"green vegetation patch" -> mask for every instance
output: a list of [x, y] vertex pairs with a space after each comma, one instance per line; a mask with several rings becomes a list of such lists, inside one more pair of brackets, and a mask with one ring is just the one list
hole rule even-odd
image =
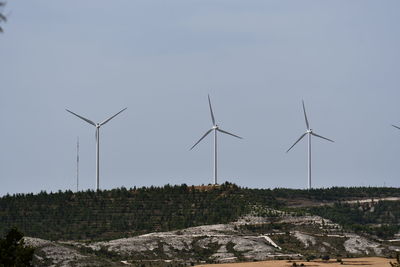
[[328, 219], [358, 233], [367, 233], [384, 239], [391, 238], [400, 231], [400, 201], [378, 201], [380, 202], [360, 203], [351, 204], [347, 203], [336, 203], [332, 206], [313, 207], [308, 209], [308, 212]]

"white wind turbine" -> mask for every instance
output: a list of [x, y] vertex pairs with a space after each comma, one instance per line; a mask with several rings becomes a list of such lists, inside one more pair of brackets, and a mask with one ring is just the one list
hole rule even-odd
[[100, 127], [104, 125], [112, 119], [122, 112], [128, 108], [125, 108], [120, 111], [119, 112], [100, 123], [94, 123], [94, 122], [67, 109], [65, 110], [68, 112], [74, 115], [92, 125], [96, 127], [96, 173], [96, 190], [99, 190], [99, 169], [100, 171], [99, 164], [99, 153], [100, 131]]
[[309, 124], [307, 117], [305, 108], [304, 101], [302, 101], [304, 115], [305, 119], [306, 127], [307, 127], [306, 132], [302, 135], [300, 137], [286, 152], [287, 153], [304, 137], [307, 135], [308, 135], [308, 189], [311, 189], [311, 135], [324, 139], [331, 142], [335, 142], [333, 140], [326, 138], [315, 133], [313, 131], [310, 127]]
[[217, 182], [217, 133], [218, 131], [222, 133], [230, 135], [240, 139], [244, 139], [241, 137], [223, 130], [219, 128], [220, 127], [216, 124], [211, 104], [210, 97], [208, 94], [208, 99], [211, 117], [213, 126], [212, 127], [212, 128], [205, 133], [190, 149], [191, 150], [199, 143], [209, 134], [213, 131], [214, 131], [214, 168], [213, 172], [214, 176], [214, 183], [216, 186]]

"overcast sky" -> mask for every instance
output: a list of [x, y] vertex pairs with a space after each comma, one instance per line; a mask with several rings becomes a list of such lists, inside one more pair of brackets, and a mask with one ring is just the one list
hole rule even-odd
[[212, 182], [212, 136], [208, 137], [193, 150], [188, 149], [212, 126], [208, 108], [207, 93], [211, 96], [216, 118], [222, 129], [244, 136], [243, 141], [227, 135], [219, 136], [219, 179], [248, 187], [271, 188], [280, 187], [305, 188], [307, 184], [307, 143], [304, 139], [289, 154], [284, 153], [306, 129], [300, 101], [305, 101], [310, 123], [315, 132], [332, 139], [335, 143], [313, 138], [313, 186], [318, 187], [345, 186], [400, 186], [400, 131], [389, 125], [400, 124], [400, 1], [301, 1], [169, 0], [117, 1], [16, 0], [8, 2], [5, 11], [9, 18], [0, 37], [0, 194], [66, 190], [76, 188], [76, 138], [80, 138], [80, 190], [95, 189], [95, 128], [65, 111], [65, 107], [98, 123], [124, 108], [129, 108], [101, 129], [101, 162], [100, 185], [101, 189], [170, 184], [207, 184]]

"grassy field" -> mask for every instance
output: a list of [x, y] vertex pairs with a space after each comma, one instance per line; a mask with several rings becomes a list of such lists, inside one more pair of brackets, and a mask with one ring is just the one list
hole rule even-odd
[[328, 261], [316, 260], [308, 262], [307, 261], [295, 260], [290, 261], [286, 260], [277, 260], [257, 262], [239, 263], [213, 264], [197, 265], [197, 267], [260, 267], [292, 267], [294, 262], [296, 263], [296, 266], [301, 266], [302, 263], [306, 267], [341, 267], [345, 266], [350, 267], [358, 267], [362, 266], [375, 267], [390, 267], [390, 261], [395, 262], [395, 259], [391, 259], [375, 257], [366, 257], [364, 258], [357, 258], [343, 259], [343, 264], [332, 259]]

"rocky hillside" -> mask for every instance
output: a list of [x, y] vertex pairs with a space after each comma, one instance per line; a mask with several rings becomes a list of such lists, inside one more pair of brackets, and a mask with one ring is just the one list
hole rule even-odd
[[382, 256], [391, 255], [400, 248], [400, 188], [336, 188], [305, 190], [283, 189], [257, 189], [241, 188], [233, 184], [228, 183], [218, 186], [172, 186], [108, 190], [95, 192], [91, 191], [74, 193], [70, 191], [65, 192], [4, 196], [0, 200], [0, 235], [15, 225], [28, 237], [25, 241], [36, 248], [35, 266], [124, 266], [129, 264], [135, 266], [184, 266], [206, 262], [253, 261], [276, 258], [302, 258], [309, 259], [327, 256], [332, 258], [373, 255]]
[[293, 214], [270, 210], [272, 217], [265, 216], [261, 217], [246, 216], [232, 223], [201, 226], [166, 232], [159, 232], [108, 241], [94, 242], [52, 242], [34, 238], [26, 238], [27, 243], [38, 248], [36, 253], [35, 260], [37, 266], [182, 266], [193, 265], [201, 263], [222, 262], [255, 261], [270, 259], [302, 258], [307, 259], [319, 258], [326, 256], [333, 258], [364, 256], [389, 256], [400, 250], [400, 240], [396, 242], [379, 241], [351, 232], [345, 231], [341, 226], [319, 216], [294, 216]]

